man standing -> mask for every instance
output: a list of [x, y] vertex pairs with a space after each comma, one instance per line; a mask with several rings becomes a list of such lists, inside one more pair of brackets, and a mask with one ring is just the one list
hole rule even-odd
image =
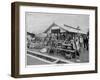
[[83, 46], [83, 37], [81, 35], [79, 38], [80, 44], [81, 49]]

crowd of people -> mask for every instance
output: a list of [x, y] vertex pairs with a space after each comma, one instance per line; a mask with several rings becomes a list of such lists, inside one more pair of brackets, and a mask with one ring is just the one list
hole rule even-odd
[[62, 49], [63, 51], [64, 49], [67, 50], [67, 48], [63, 48], [63, 42], [65, 47], [67, 45], [68, 47], [68, 44], [71, 45], [71, 48], [68, 49], [73, 50], [75, 50], [77, 54], [77, 55], [79, 58], [82, 50], [87, 50], [88, 52], [89, 48], [89, 35], [85, 34], [73, 34], [75, 35], [69, 34], [66, 36], [62, 34], [62, 35], [48, 34], [46, 37], [42, 38], [35, 36], [34, 38], [30, 39], [28, 39], [28, 42], [27, 47], [30, 48], [30, 45], [33, 44], [32, 47], [34, 47], [35, 50], [37, 46], [37, 49], [39, 49], [41, 45], [41, 49], [45, 47], [45, 50], [48, 45], [50, 48], [50, 52], [54, 52], [55, 49], [59, 46], [59, 42], [61, 42], [61, 46], [60, 49], [61, 47], [60, 51]]
[[78, 56], [80, 56], [80, 54], [82, 50], [83, 49], [88, 51], [89, 47], [89, 39], [88, 35], [79, 35], [81, 36], [76, 36], [72, 38], [74, 39], [71, 39], [72, 49], [76, 50]]

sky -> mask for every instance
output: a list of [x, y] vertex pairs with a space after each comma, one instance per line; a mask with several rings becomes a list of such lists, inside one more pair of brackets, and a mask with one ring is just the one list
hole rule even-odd
[[34, 12], [36, 13], [32, 12], [26, 12], [25, 15], [25, 19], [26, 31], [31, 32], [36, 34], [44, 32], [53, 22], [61, 26], [63, 26], [63, 24], [66, 24], [70, 26], [75, 27], [75, 28], [79, 26], [82, 31], [87, 32], [89, 27], [89, 15], [77, 14], [68, 14], [54, 13], [38, 13]]

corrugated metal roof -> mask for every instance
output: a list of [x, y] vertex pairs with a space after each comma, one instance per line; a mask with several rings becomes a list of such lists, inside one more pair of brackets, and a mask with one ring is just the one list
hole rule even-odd
[[69, 32], [77, 33], [86, 34], [86, 33], [81, 30], [77, 28], [75, 28], [71, 26], [65, 24], [63, 25], [59, 25], [55, 23], [51, 23], [53, 24], [49, 26], [51, 27], [47, 27], [49, 28], [45, 30], [44, 33], [47, 33], [52, 27], [52, 29], [59, 28]]

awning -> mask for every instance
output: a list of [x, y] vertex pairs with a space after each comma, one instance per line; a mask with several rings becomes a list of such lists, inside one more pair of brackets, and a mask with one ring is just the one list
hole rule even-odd
[[47, 36], [47, 34], [45, 33], [40, 33], [35, 35], [38, 37], [43, 38]]

